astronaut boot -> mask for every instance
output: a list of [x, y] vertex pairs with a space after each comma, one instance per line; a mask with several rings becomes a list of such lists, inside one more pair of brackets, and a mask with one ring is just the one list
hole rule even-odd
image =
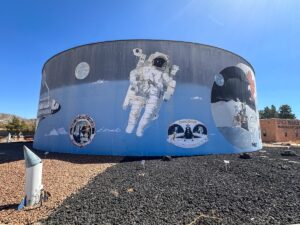
[[128, 122], [128, 124], [125, 131], [127, 131], [125, 132], [129, 134], [132, 133], [136, 124], [137, 123], [133, 124], [135, 123], [131, 123], [129, 124]]
[[158, 97], [156, 96], [150, 96], [147, 102], [146, 103], [145, 110], [143, 115], [140, 120], [136, 133], [137, 136], [139, 137], [143, 136], [144, 131], [146, 127], [153, 118], [155, 117], [157, 109], [158, 103]]
[[143, 136], [144, 130], [145, 128], [149, 123], [151, 119], [151, 116], [149, 115], [145, 115], [145, 114], [144, 112], [143, 116], [140, 121], [138, 127], [136, 131], [136, 135], [139, 137]]
[[140, 99], [137, 99], [131, 102], [132, 105], [131, 110], [129, 115], [128, 124], [125, 131], [127, 132], [125, 133], [132, 133], [137, 123], [140, 116], [141, 111], [144, 105], [144, 101]]

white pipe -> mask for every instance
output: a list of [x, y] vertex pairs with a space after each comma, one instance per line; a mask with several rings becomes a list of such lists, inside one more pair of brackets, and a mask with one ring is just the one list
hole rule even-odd
[[42, 160], [35, 154], [29, 149], [25, 146], [24, 147], [24, 154], [26, 167], [25, 194], [25, 200], [26, 198], [25, 205], [28, 206], [32, 206], [40, 202], [40, 197], [41, 191], [43, 187], [42, 182]]
[[10, 143], [11, 141], [11, 134], [9, 132], [7, 138], [7, 143]]

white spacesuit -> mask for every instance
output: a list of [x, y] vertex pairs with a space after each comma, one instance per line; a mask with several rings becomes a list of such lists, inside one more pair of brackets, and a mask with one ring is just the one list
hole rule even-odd
[[[142, 137], [144, 130], [151, 120], [157, 119], [160, 107], [163, 100], [168, 101], [174, 93], [176, 85], [176, 81], [173, 79], [179, 68], [178, 66], [174, 65], [170, 66], [170, 62], [168, 56], [160, 52], [156, 52], [150, 55], [146, 61], [146, 55], [142, 53], [142, 49], [135, 48], [137, 49], [133, 49], [134, 54], [139, 58], [136, 68], [130, 72], [130, 84], [123, 105], [124, 111], [129, 106], [131, 106], [131, 110], [129, 115], [128, 124], [126, 130], [127, 133], [132, 133], [138, 122], [138, 126], [135, 134]], [[143, 108], [145, 108], [144, 112], [139, 122], [140, 115]]]

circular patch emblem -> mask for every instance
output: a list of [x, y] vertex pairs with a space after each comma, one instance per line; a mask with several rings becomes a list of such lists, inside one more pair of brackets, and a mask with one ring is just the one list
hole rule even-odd
[[69, 133], [71, 141], [77, 146], [82, 147], [83, 147], [87, 145], [91, 142], [95, 135], [95, 124], [92, 118], [86, 115], [78, 115], [73, 121], [70, 128], [70, 133]]
[[181, 120], [175, 121], [174, 123], [169, 126], [168, 133], [168, 142], [173, 144], [176, 146], [183, 148], [194, 148], [199, 146], [207, 142], [208, 140], [207, 133], [207, 129], [204, 125], [204, 124], [196, 120], [192, 119], [183, 119]]
[[84, 62], [79, 63], [76, 67], [75, 72], [75, 76], [76, 78], [81, 80], [86, 78], [88, 75], [90, 71], [90, 67], [88, 63]]

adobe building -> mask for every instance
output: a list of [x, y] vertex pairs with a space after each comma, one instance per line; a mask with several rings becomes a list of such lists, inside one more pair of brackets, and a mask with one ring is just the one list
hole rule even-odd
[[285, 119], [273, 118], [271, 119], [260, 119], [261, 131], [262, 141], [265, 142], [300, 142], [300, 120], [294, 119]]

